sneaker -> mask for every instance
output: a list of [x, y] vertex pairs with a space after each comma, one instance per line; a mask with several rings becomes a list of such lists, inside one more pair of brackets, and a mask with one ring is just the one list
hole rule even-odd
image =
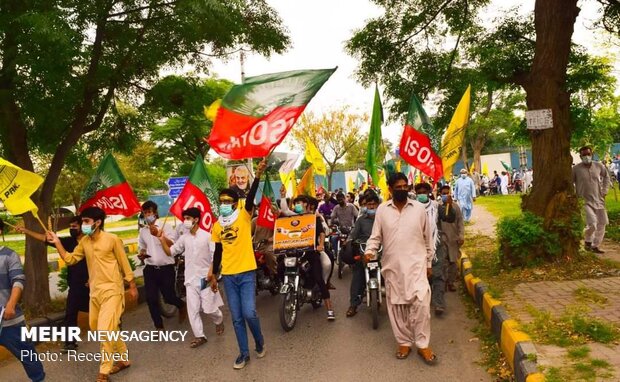
[[257, 353], [257, 358], [263, 358], [266, 354], [266, 347], [263, 343], [263, 345], [259, 347], [258, 345], [256, 349], [255, 349]]
[[596, 254], [603, 254], [606, 253], [597, 247], [592, 247], [591, 246], [590, 251]]
[[333, 310], [328, 310], [327, 313], [327, 320], [332, 321], [336, 319], [335, 314]]
[[239, 355], [235, 361], [233, 367], [235, 370], [243, 369], [250, 360], [250, 358], [249, 356]]
[[436, 307], [435, 310], [435, 316], [440, 317], [438, 316], [442, 316], [445, 310], [444, 308], [440, 307]]

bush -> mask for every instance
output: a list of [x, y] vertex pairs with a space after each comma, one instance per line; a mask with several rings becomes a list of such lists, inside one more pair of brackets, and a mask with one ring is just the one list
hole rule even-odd
[[[0, 213], [0, 219], [4, 222], [8, 223], [13, 226], [16, 226], [21, 220], [21, 218], [7, 213]], [[6, 234], [11, 233], [13, 232], [13, 228], [9, 225], [5, 225], [4, 228], [4, 233]]]
[[542, 261], [557, 257], [561, 252], [560, 238], [558, 233], [550, 232], [546, 231], [543, 227], [543, 219], [529, 212], [526, 212], [519, 216], [502, 218], [497, 225], [497, 232], [500, 243], [500, 261], [504, 264], [512, 267], [519, 266], [534, 266], [539, 265]]

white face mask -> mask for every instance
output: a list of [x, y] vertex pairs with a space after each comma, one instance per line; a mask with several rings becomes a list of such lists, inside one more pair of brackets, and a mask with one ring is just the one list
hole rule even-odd
[[582, 161], [584, 164], [588, 164], [592, 163], [592, 156], [581, 156]]
[[185, 220], [183, 223], [184, 227], [190, 229], [194, 226], [194, 225], [193, 221], [189, 220]]

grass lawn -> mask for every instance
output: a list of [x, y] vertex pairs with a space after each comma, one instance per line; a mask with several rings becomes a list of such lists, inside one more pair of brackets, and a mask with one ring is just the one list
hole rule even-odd
[[476, 205], [484, 206], [487, 210], [499, 219], [500, 218], [508, 216], [517, 216], [521, 214], [521, 194], [516, 195], [494, 195], [478, 197], [474, 203], [474, 209]]

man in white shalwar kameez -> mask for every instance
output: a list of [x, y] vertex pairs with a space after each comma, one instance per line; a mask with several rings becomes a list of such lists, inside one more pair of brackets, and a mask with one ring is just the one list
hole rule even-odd
[[408, 179], [403, 173], [396, 173], [390, 177], [388, 184], [393, 199], [383, 203], [378, 207], [371, 236], [367, 241], [366, 258], [376, 257], [379, 247], [383, 245], [382, 264], [382, 274], [385, 280], [387, 308], [393, 332], [399, 347], [395, 357], [402, 359], [407, 358], [414, 344], [418, 349], [418, 353], [427, 364], [434, 364], [436, 358], [429, 346], [431, 329], [430, 322], [430, 312], [431, 292], [428, 278], [431, 274], [433, 256], [432, 227], [427, 221], [426, 209], [419, 203], [408, 198]]
[[211, 234], [199, 228], [201, 212], [196, 208], [190, 208], [182, 212], [184, 220], [183, 224], [187, 231], [169, 248], [163, 235], [161, 240], [163, 249], [172, 256], [184, 252], [185, 260], [185, 281], [188, 317], [195, 339], [190, 343], [190, 347], [195, 348], [208, 342], [203, 330], [201, 310], [211, 319], [216, 326], [216, 334], [221, 335], [224, 329], [223, 320], [223, 314], [219, 307], [224, 305], [219, 291], [213, 292], [206, 280], [213, 261], [215, 246], [211, 239]]

